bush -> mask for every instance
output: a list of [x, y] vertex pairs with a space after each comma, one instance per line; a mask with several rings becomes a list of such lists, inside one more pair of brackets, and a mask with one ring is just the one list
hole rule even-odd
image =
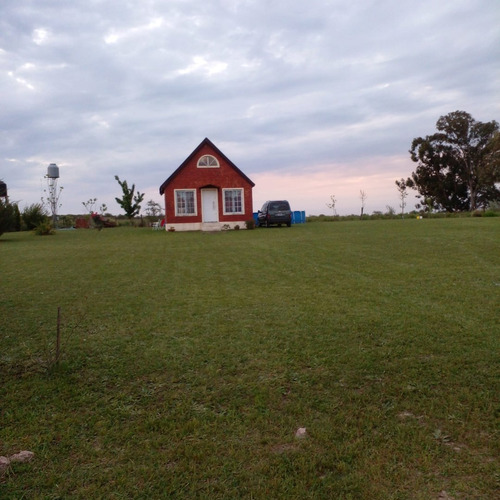
[[25, 230], [32, 230], [41, 224], [47, 222], [48, 218], [47, 214], [42, 204], [36, 203], [29, 206], [25, 207], [22, 213], [22, 219]]
[[483, 215], [485, 217], [496, 217], [500, 216], [500, 212], [490, 209], [489, 209], [485, 211]]
[[92, 221], [94, 226], [98, 231], [102, 230], [104, 226], [104, 222], [102, 218], [99, 214], [93, 212], [91, 215]]
[[250, 220], [245, 221], [245, 225], [247, 230], [254, 229], [255, 229], [255, 221], [254, 219], [250, 219]]
[[67, 228], [71, 228], [75, 226], [75, 217], [71, 215], [65, 215], [61, 217], [60, 222], [60, 227]]
[[36, 235], [51, 235], [56, 233], [53, 229], [51, 224], [48, 219], [42, 222], [34, 228], [34, 231]]
[[75, 228], [80, 229], [89, 229], [90, 226], [89, 217], [77, 217], [75, 221]]

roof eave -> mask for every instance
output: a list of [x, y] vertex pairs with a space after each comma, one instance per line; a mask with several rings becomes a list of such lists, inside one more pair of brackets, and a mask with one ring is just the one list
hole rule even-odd
[[181, 164], [162, 184], [159, 189], [160, 195], [163, 195], [167, 186], [176, 176], [199, 150], [206, 144], [207, 144], [212, 148], [235, 170], [244, 178], [245, 178], [253, 188], [256, 184], [244, 174], [224, 153], [207, 138], [205, 138], [193, 151]]

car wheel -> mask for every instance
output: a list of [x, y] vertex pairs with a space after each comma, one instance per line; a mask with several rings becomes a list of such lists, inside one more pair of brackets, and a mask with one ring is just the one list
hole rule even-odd
[[289, 223], [291, 222], [287, 223], [287, 227], [291, 227], [291, 223]]

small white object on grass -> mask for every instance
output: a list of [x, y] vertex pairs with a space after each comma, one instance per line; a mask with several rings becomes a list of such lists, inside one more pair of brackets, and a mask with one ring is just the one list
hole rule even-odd
[[24, 450], [18, 453], [13, 455], [8, 458], [10, 458], [10, 462], [27, 462], [31, 461], [34, 456], [34, 453], [30, 451]]
[[305, 438], [307, 435], [307, 431], [305, 427], [300, 427], [302, 428], [298, 428], [295, 434], [295, 437], [298, 438]]

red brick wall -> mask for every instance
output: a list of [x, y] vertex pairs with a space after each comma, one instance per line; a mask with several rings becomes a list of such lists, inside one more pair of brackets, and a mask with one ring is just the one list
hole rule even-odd
[[[232, 222], [253, 219], [252, 185], [214, 151], [208, 145], [204, 145], [196, 155], [184, 167], [165, 188], [164, 197], [166, 209], [166, 216], [167, 224], [184, 223], [194, 223], [202, 221], [201, 188], [209, 186], [218, 188], [219, 222]], [[175, 216], [175, 200], [174, 193], [175, 189], [196, 189], [197, 216]], [[229, 215], [223, 215], [223, 192], [224, 188], [244, 188], [244, 204], [245, 214]], [[207, 154], [214, 156], [219, 161], [219, 168], [198, 168], [197, 163], [200, 157]]]

